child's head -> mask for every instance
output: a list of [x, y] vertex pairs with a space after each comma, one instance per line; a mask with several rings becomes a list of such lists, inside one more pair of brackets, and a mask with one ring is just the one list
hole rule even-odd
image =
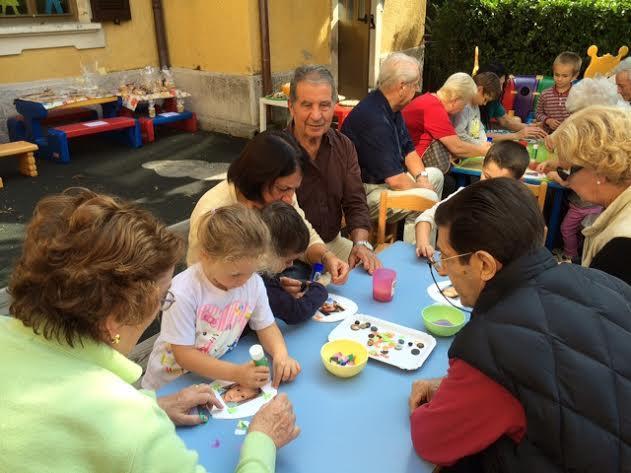
[[263, 259], [269, 250], [270, 236], [268, 229], [256, 210], [251, 209], [239, 204], [235, 204], [209, 211], [203, 216], [198, 229], [198, 237], [200, 244], [201, 263], [206, 276], [213, 284], [221, 289], [227, 290], [242, 286], [253, 274], [261, 268]]
[[293, 206], [281, 201], [266, 205], [260, 215], [270, 231], [273, 250], [276, 261], [271, 265], [274, 272], [279, 272], [291, 266], [294, 260], [300, 256], [308, 247], [310, 235], [308, 230], [303, 220]]
[[224, 402], [229, 403], [235, 403], [240, 404], [246, 401], [251, 400], [255, 398], [261, 394], [261, 388], [251, 388], [245, 387], [239, 384], [233, 384], [224, 392], [223, 397]]
[[472, 104], [478, 106], [483, 106], [490, 102], [496, 100], [500, 97], [502, 90], [499, 77], [494, 72], [482, 72], [473, 77], [473, 79], [477, 87], [477, 94], [473, 97]]
[[502, 177], [508, 177], [516, 179], [520, 179], [526, 170], [530, 161], [527, 149], [519, 143], [514, 141], [502, 141], [493, 144], [489, 149], [484, 159], [481, 180]]
[[490, 64], [482, 65], [478, 70], [477, 75], [487, 72], [491, 72], [497, 75], [499, 79], [500, 83], [500, 88], [504, 89], [503, 88], [505, 82], [508, 77], [508, 74], [503, 64], [499, 63]]
[[576, 53], [567, 51], [557, 56], [553, 64], [553, 75], [555, 86], [559, 89], [565, 90], [571, 86], [572, 81], [577, 78], [581, 68], [582, 60]]

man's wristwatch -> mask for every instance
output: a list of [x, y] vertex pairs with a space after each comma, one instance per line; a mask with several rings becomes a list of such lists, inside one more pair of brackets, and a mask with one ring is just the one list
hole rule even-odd
[[374, 249], [370, 242], [369, 242], [365, 240], [361, 240], [354, 242], [353, 246], [358, 246], [360, 245], [365, 247], [371, 251], [374, 251]]
[[419, 177], [428, 177], [428, 173], [425, 169], [424, 171], [422, 171], [415, 176], [415, 180], [418, 180]]

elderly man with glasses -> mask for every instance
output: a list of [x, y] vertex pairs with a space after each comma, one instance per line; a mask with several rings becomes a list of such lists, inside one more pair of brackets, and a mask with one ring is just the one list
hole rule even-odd
[[[342, 132], [351, 139], [356, 148], [363, 182], [372, 219], [377, 219], [381, 192], [387, 192], [396, 195], [418, 195], [438, 202], [442, 194], [444, 178], [440, 169], [425, 166], [414, 146], [400, 112], [414, 97], [420, 86], [420, 65], [416, 59], [401, 53], [393, 53], [385, 59], [381, 66], [378, 82], [378, 89], [372, 92], [353, 109], [344, 122]], [[404, 241], [414, 242], [414, 222], [419, 213], [407, 211], [388, 209], [387, 222], [397, 222], [405, 218]]]
[[448, 276], [459, 295], [462, 304], [473, 308], [470, 320], [455, 337], [449, 351], [449, 371], [443, 379], [415, 381], [409, 401], [412, 441], [420, 457], [444, 467], [442, 472], [560, 472], [565, 471], [598, 472], [631, 471], [631, 449], [625, 440], [631, 435], [627, 404], [631, 397], [631, 373], [627, 361], [631, 355], [631, 286], [603, 272], [570, 264], [559, 264], [543, 245], [544, 222], [534, 198], [527, 188], [512, 178], [497, 178], [476, 183], [464, 189], [437, 208], [438, 244], [442, 256], [429, 261], [442, 276]]

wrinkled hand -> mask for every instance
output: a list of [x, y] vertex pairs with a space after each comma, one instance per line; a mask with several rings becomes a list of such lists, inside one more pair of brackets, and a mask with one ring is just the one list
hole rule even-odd
[[424, 257], [429, 259], [433, 257], [435, 252], [435, 250], [433, 246], [429, 244], [417, 243], [416, 249], [416, 253], [417, 257]]
[[281, 448], [295, 439], [300, 433], [300, 428], [294, 424], [296, 419], [291, 403], [284, 393], [278, 395], [271, 401], [263, 406], [253, 418], [249, 427], [249, 432], [260, 432], [269, 436], [275, 444], [277, 448]]
[[209, 411], [214, 407], [221, 409], [223, 407], [221, 403], [215, 396], [209, 384], [198, 384], [186, 388], [174, 394], [157, 398], [158, 404], [166, 413], [175, 425], [180, 426], [188, 426], [200, 424], [208, 420], [208, 419], [203, 420], [198, 414], [190, 414], [191, 409], [197, 406], [206, 406]]
[[547, 135], [544, 140], [544, 143], [546, 147], [549, 151], [553, 151], [555, 150], [555, 146], [553, 134], [549, 134], [551, 135]]
[[376, 256], [375, 253], [363, 245], [354, 245], [349, 256], [349, 266], [351, 269], [355, 267], [360, 263], [369, 274], [373, 274], [375, 269], [382, 267], [382, 264]]
[[548, 118], [545, 122], [552, 130], [556, 130], [560, 125], [562, 123], [558, 120], [552, 118]]
[[435, 378], [433, 379], [415, 381], [412, 386], [412, 390], [409, 399], [409, 408], [411, 413], [419, 406], [430, 401], [439, 388], [442, 378]]
[[259, 388], [265, 385], [269, 381], [270, 375], [270, 370], [268, 366], [256, 366], [254, 361], [250, 361], [238, 366], [237, 372], [234, 380], [245, 387], [252, 388]]
[[301, 298], [305, 292], [302, 288], [305, 283], [302, 281], [291, 278], [285, 277], [281, 277], [280, 280], [281, 285], [285, 291], [297, 299]]
[[297, 361], [286, 354], [278, 355], [273, 358], [273, 371], [274, 375], [272, 384], [274, 388], [278, 388], [281, 382], [291, 382], [300, 373], [301, 369], [300, 365]]
[[345, 262], [340, 259], [333, 253], [330, 251], [324, 254], [323, 263], [327, 272], [331, 275], [332, 282], [337, 285], [341, 285], [345, 283], [348, 277], [349, 271], [349, 265]]
[[434, 187], [426, 176], [419, 176], [416, 180], [418, 187], [428, 189], [434, 191], [435, 191]]
[[537, 126], [526, 126], [520, 130], [517, 134], [520, 139], [544, 139], [548, 134], [541, 128]]

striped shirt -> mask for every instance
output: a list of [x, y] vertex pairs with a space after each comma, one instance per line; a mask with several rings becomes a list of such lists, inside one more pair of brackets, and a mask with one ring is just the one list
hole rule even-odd
[[539, 99], [536, 112], [536, 121], [543, 123], [543, 127], [546, 132], [550, 133], [553, 131], [549, 126], [545, 124], [545, 120], [549, 118], [555, 119], [561, 122], [565, 120], [570, 114], [566, 109], [565, 105], [570, 89], [563, 93], [559, 93], [556, 88], [556, 85], [543, 91]]

